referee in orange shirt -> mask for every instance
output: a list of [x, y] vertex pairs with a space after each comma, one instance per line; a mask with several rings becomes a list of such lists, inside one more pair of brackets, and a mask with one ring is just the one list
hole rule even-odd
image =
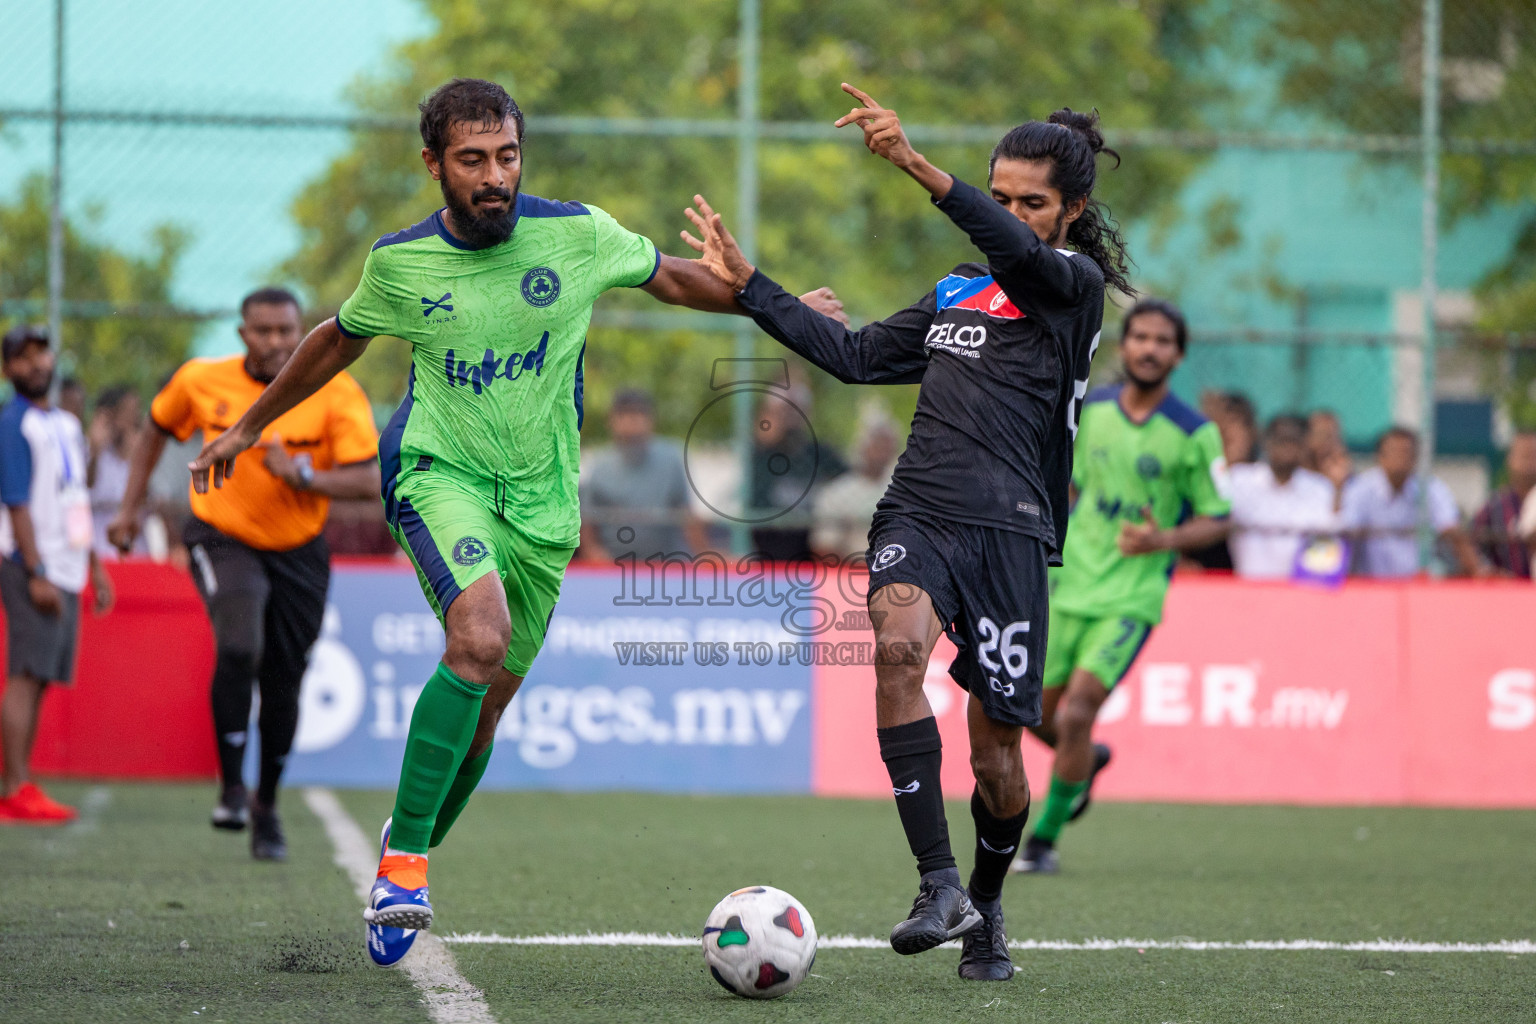
[[[343, 372], [271, 425], [259, 444], [241, 455], [224, 487], [190, 495], [192, 517], [182, 535], [192, 558], [192, 574], [210, 616], [217, 648], [210, 694], [223, 788], [211, 820], [214, 827], [238, 831], [251, 824], [251, 850], [257, 860], [284, 860], [285, 841], [275, 807], [278, 784], [297, 728], [300, 686], [310, 650], [321, 629], [329, 578], [329, 551], [322, 536], [331, 498], [374, 498], [381, 492], [376, 433], [368, 400], [355, 380]], [[263, 288], [242, 300], [239, 333], [247, 354], [215, 359], [193, 359], [181, 367], [152, 402], [150, 417], [134, 445], [127, 493], [107, 533], [113, 544], [126, 551], [133, 542], [149, 478], [171, 435], [183, 442], [200, 429], [208, 441], [233, 425], [288, 362], [304, 333], [298, 299], [282, 288]], [[255, 794], [248, 798], [242, 772], [254, 681], [260, 687], [260, 771]]]

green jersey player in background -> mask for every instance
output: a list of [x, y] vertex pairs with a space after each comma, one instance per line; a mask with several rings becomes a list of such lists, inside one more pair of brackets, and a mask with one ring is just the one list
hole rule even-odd
[[1085, 810], [1092, 776], [1109, 761], [1109, 747], [1092, 744], [1092, 727], [1100, 707], [1128, 670], [1159, 620], [1177, 554], [1217, 544], [1227, 533], [1226, 469], [1217, 427], [1169, 392], [1168, 377], [1184, 358], [1188, 331], [1182, 312], [1166, 301], [1144, 298], [1126, 313], [1120, 347], [1125, 382], [1091, 391], [1084, 402], [1076, 441], [1073, 480], [1075, 496], [1061, 568], [1052, 571], [1042, 724], [1032, 731], [1056, 753], [1046, 804], [1013, 870], [1053, 874], [1058, 868], [1055, 843], [1064, 824]]
[[[445, 627], [447, 651], [413, 708], [392, 819], [385, 824], [378, 876], [367, 909], [369, 954], [382, 967], [396, 963], [433, 919], [426, 881], [427, 851], [441, 842], [486, 770], [497, 723], [539, 650], [579, 533], [578, 476], [585, 340], [594, 301], [611, 287], [640, 287], [662, 301], [708, 311], [743, 313], [729, 287], [696, 261], [671, 258], [597, 208], [520, 194], [524, 117], [513, 99], [497, 84], [457, 78], [421, 104], [422, 157], [447, 206], [412, 227], [379, 239], [366, 259], [361, 281], [338, 314], [311, 332], [276, 379], [233, 427], [208, 443], [190, 467], [199, 493], [222, 482], [237, 454], [257, 441], [265, 427], [358, 358], [374, 335], [401, 337], [414, 347], [407, 394], [381, 437], [382, 493], [391, 530], [416, 567], [425, 596]], [[834, 296], [824, 290], [805, 297], [833, 316], [841, 312]]]

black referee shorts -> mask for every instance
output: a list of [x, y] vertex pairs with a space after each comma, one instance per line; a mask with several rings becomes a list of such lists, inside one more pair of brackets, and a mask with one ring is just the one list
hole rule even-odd
[[869, 594], [891, 583], [910, 583], [928, 594], [945, 631], [959, 650], [949, 672], [954, 680], [981, 702], [986, 718], [1024, 727], [1039, 725], [1048, 623], [1047, 552], [1041, 540], [1019, 533], [907, 513], [882, 512], [875, 515], [868, 538]]
[[308, 655], [321, 630], [330, 575], [329, 550], [322, 536], [288, 551], [267, 551], [251, 547], [192, 517], [182, 534], [190, 552], [192, 576], [208, 610], [218, 652], [249, 656], [259, 665], [258, 678], [292, 686], [295, 693], [307, 665]]

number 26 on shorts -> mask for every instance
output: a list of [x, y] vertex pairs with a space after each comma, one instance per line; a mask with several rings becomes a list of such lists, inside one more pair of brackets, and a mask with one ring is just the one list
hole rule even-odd
[[[1029, 662], [1029, 650], [1023, 643], [1014, 642], [1018, 636], [1030, 632], [1030, 622], [1026, 620], [1012, 622], [1000, 629], [989, 617], [982, 617], [978, 623], [978, 630], [982, 638], [977, 650], [977, 661], [990, 673], [1004, 671], [1013, 679], [1020, 679], [1027, 673]], [[994, 654], [1001, 655], [1001, 665], [994, 658]]]

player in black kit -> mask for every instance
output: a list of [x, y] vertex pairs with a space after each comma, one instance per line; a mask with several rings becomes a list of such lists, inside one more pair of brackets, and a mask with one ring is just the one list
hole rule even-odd
[[[817, 312], [756, 271], [701, 196], [687, 214], [703, 239], [682, 235], [767, 333], [846, 383], [922, 383], [909, 439], [869, 533], [870, 615], [876, 631], [876, 704], [879, 743], [922, 883], [910, 915], [890, 935], [897, 953], [916, 954], [962, 934], [961, 978], [1004, 981], [1013, 976], [1000, 905], [1001, 888], [1028, 817], [1029, 792], [1020, 752], [1022, 730], [1041, 721], [1041, 679], [1047, 630], [1047, 564], [1059, 564], [1066, 526], [1073, 435], [1101, 325], [1106, 282], [1128, 292], [1122, 239], [1092, 194], [1102, 142], [1094, 116], [1063, 110], [1011, 130], [992, 151], [988, 195], [936, 168], [911, 148], [895, 113], [846, 83], [842, 88], [862, 103], [835, 123], [861, 125], [867, 147], [917, 180], [988, 260], [958, 265], [916, 304], [854, 332]], [[950, 674], [968, 693], [976, 852], [969, 887], [963, 889], [950, 844], [940, 788], [941, 736], [922, 687], [927, 661], [942, 630], [960, 650]]]

